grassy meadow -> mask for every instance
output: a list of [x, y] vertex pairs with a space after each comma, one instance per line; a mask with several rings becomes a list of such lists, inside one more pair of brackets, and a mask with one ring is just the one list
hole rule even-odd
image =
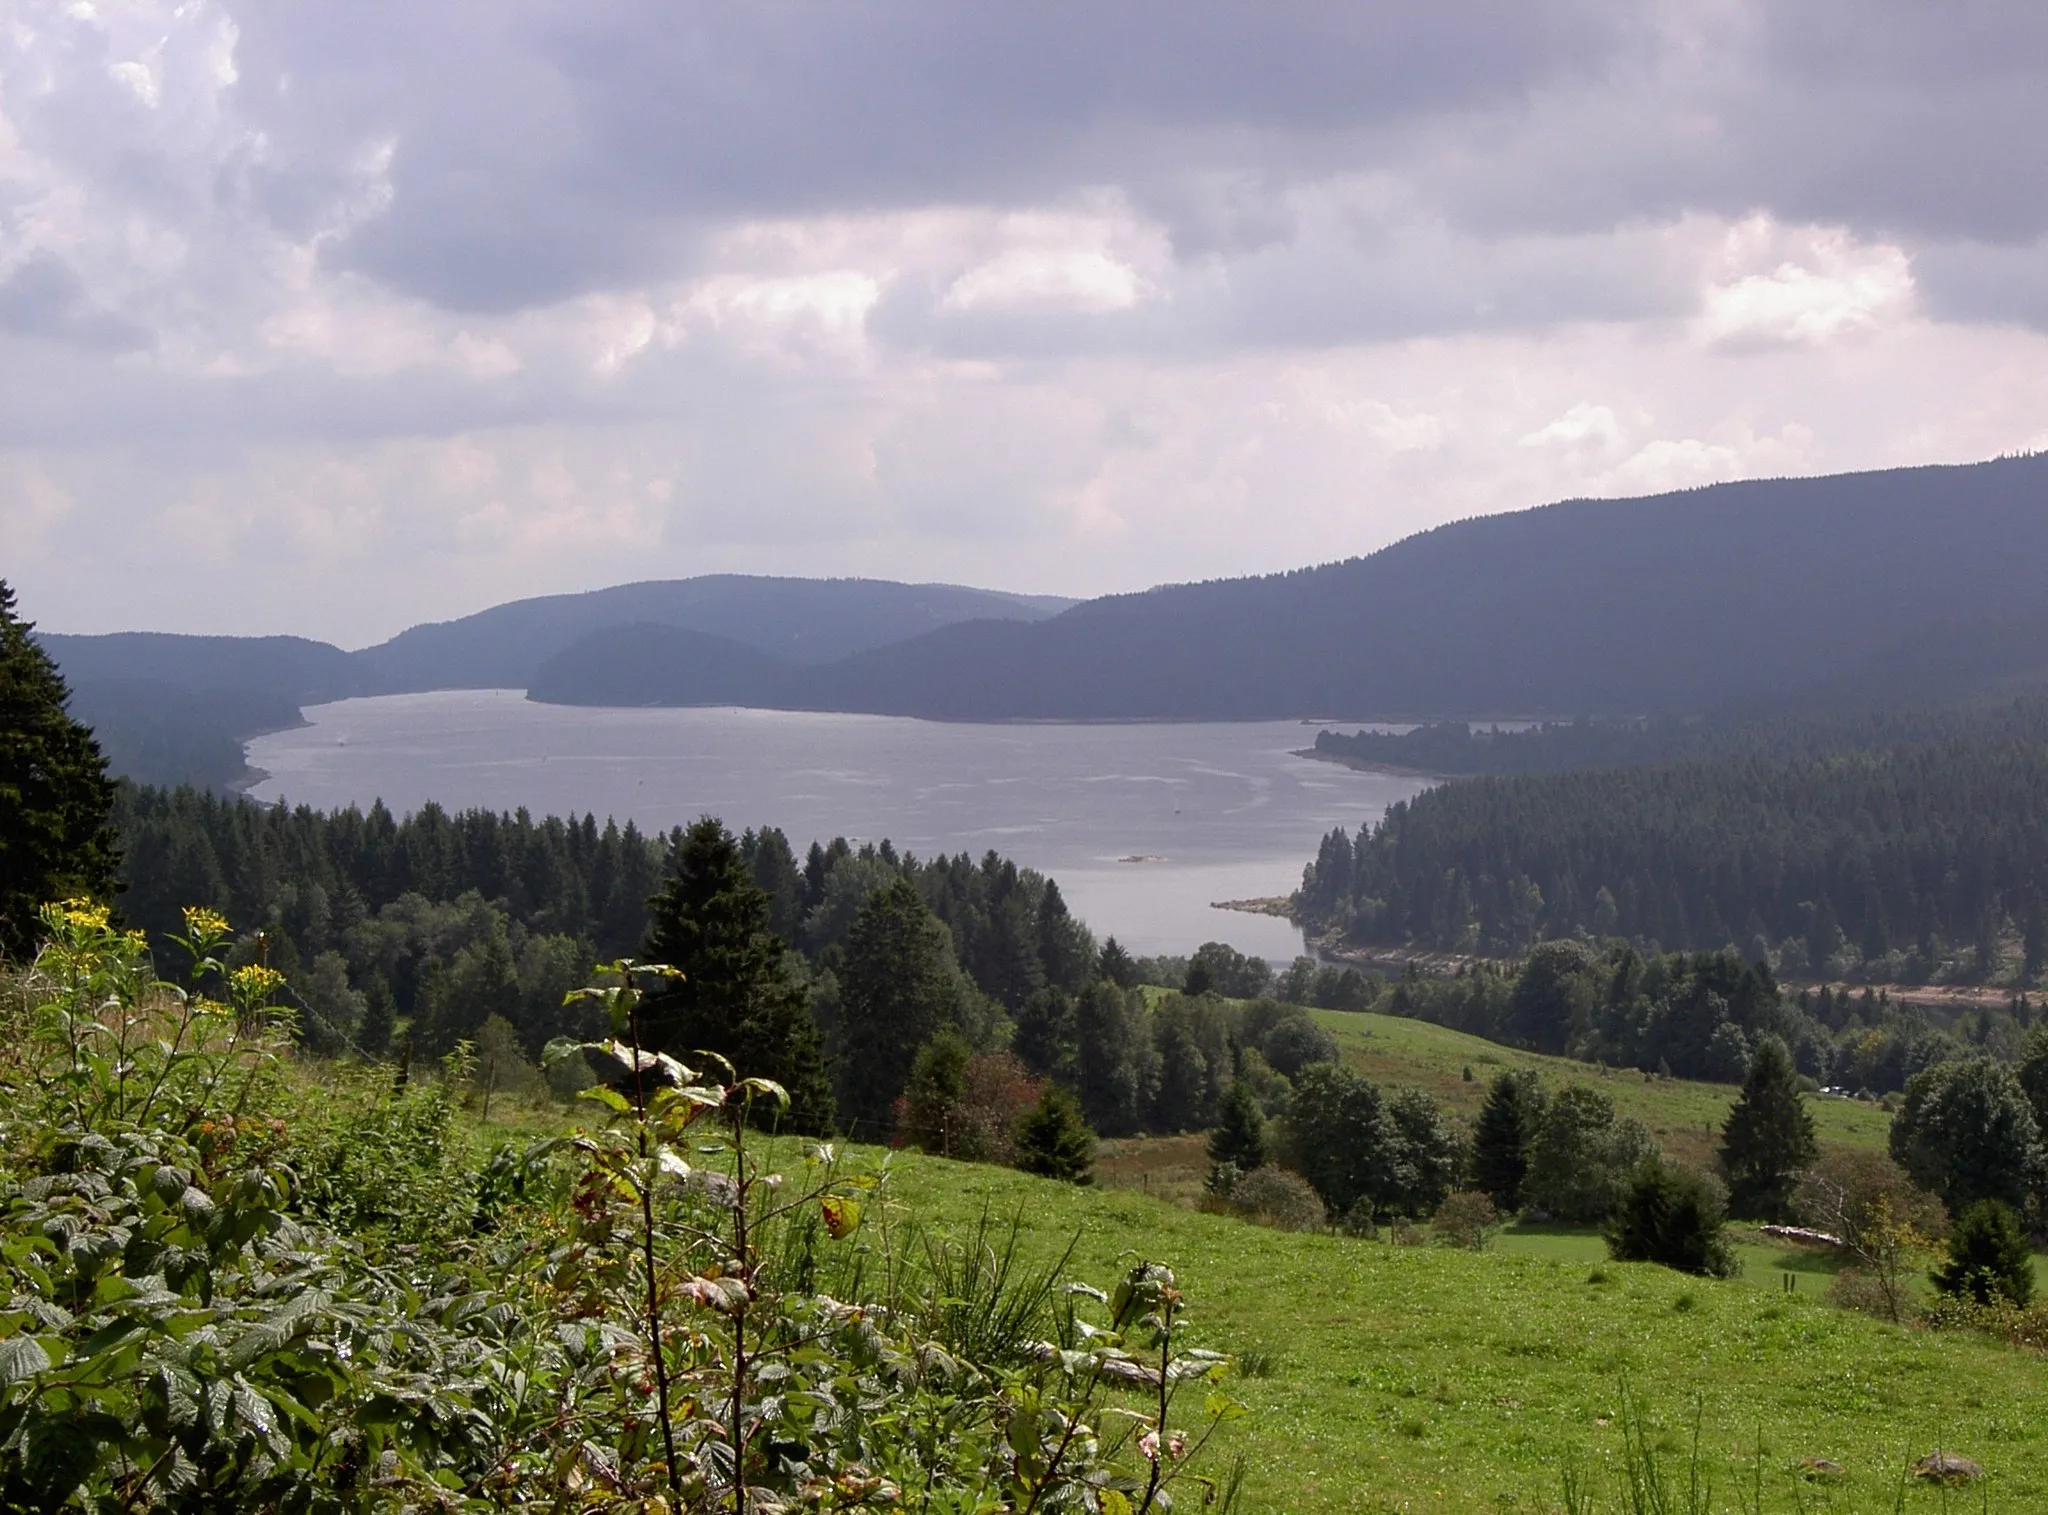
[[[1224, 1430], [1209, 1463], [1219, 1473], [1241, 1452], [1248, 1463], [1245, 1509], [1262, 1512], [1561, 1511], [1567, 1467], [1595, 1490], [1594, 1511], [1626, 1510], [1625, 1393], [1641, 1406], [1651, 1449], [1674, 1479], [1684, 1478], [1697, 1420], [1701, 1464], [1714, 1495], [1688, 1512], [1755, 1510], [1758, 1478], [1764, 1512], [2048, 1509], [2048, 1376], [2039, 1357], [1971, 1334], [1894, 1327], [1825, 1303], [1829, 1258], [1736, 1228], [1745, 1276], [1722, 1283], [1606, 1260], [1603, 1241], [1586, 1228], [1510, 1226], [1483, 1252], [1271, 1230], [1192, 1208], [1207, 1167], [1201, 1134], [1103, 1143], [1092, 1190], [904, 1152], [890, 1155], [889, 1217], [964, 1236], [987, 1217], [1018, 1225], [1023, 1256], [1049, 1266], [1072, 1246], [1068, 1277], [1103, 1285], [1137, 1257], [1171, 1263], [1191, 1301], [1197, 1343], [1231, 1352], [1252, 1366], [1231, 1388], [1250, 1413]], [[1382, 1083], [1420, 1085], [1468, 1119], [1500, 1067], [1537, 1067], [1551, 1087], [1577, 1081], [1604, 1089], [1676, 1156], [1708, 1158], [1735, 1090], [1525, 1054], [1427, 1023], [1364, 1013], [1317, 1012], [1351, 1066]], [[1824, 1141], [1881, 1146], [1890, 1116], [1872, 1104], [1813, 1100]], [[1907, 1464], [1937, 1447], [1976, 1459], [1990, 1473], [1983, 1485], [1949, 1493], [1902, 1478]], [[551, 1112], [506, 1104], [495, 1129], [529, 1132], [552, 1124]], [[1805, 1477], [1808, 1458], [1841, 1465], [1831, 1478]], [[882, 1162], [880, 1149], [853, 1148], [861, 1161]]]
[[[1574, 1460], [1620, 1509], [1624, 1383], [1647, 1406], [1651, 1446], [1672, 1465], [1684, 1462], [1697, 1403], [1703, 1461], [1717, 1492], [1708, 1509], [1735, 1511], [1761, 1468], [1767, 1510], [1893, 1510], [1904, 1465], [1939, 1445], [1980, 1461], [1991, 1475], [1980, 1488], [1946, 1497], [1959, 1509], [2048, 1509], [2048, 1377], [2039, 1358], [1971, 1336], [1897, 1328], [1825, 1305], [1814, 1283], [1784, 1295], [1774, 1271], [1761, 1281], [1705, 1282], [1647, 1265], [1589, 1263], [1584, 1234], [1475, 1253], [1268, 1230], [1124, 1189], [1076, 1189], [1006, 1171], [899, 1153], [894, 1160], [894, 1200], [924, 1224], [967, 1228], [985, 1211], [1018, 1221], [1028, 1254], [1051, 1260], [1073, 1242], [1072, 1276], [1102, 1283], [1134, 1255], [1165, 1260], [1177, 1269], [1204, 1344], [1248, 1356], [1260, 1372], [1235, 1382], [1251, 1413], [1225, 1433], [1250, 1462], [1249, 1509], [1274, 1512], [1545, 1511], [1561, 1508], [1561, 1473]], [[1843, 1466], [1833, 1483], [1801, 1479], [1797, 1465], [1811, 1456]], [[1914, 1485], [1903, 1494], [1907, 1510], [1945, 1508], [1942, 1493]]]
[[[1618, 1113], [1649, 1126], [1668, 1156], [1695, 1162], [1709, 1161], [1738, 1091], [1734, 1086], [1659, 1077], [1632, 1069], [1605, 1069], [1568, 1059], [1523, 1052], [1423, 1021], [1363, 1012], [1314, 1011], [1313, 1018], [1337, 1038], [1344, 1063], [1377, 1082], [1422, 1087], [1454, 1113], [1469, 1120], [1483, 1103], [1487, 1082], [1503, 1069], [1535, 1069], [1551, 1089], [1577, 1083], [1595, 1087], [1612, 1096]], [[1808, 1101], [1822, 1143], [1883, 1148], [1889, 1132], [1890, 1114], [1877, 1104], [1836, 1097], [1815, 1097]]]

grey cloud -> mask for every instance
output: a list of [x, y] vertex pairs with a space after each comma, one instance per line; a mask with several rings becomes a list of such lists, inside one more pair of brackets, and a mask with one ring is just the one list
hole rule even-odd
[[1930, 312], [1939, 318], [2024, 324], [2048, 332], [2048, 239], [2025, 244], [2002, 245], [1973, 242], [1938, 244], [1921, 249], [1914, 262], [1915, 281]]
[[[728, 218], [1056, 197], [1084, 185], [1172, 177], [1194, 164], [1299, 173], [1353, 159], [1357, 135], [1414, 116], [1513, 99], [1602, 55], [1614, 28], [1588, 0], [1456, 0], [1426, 8], [1151, 3], [968, 8], [941, 4], [713, 7], [615, 3], [549, 12], [536, 7], [349, 7], [349, 24], [291, 9], [252, 16], [244, 35], [245, 101], [278, 126], [279, 142], [317, 154], [334, 129], [397, 136], [392, 209], [334, 251], [338, 260], [441, 303], [494, 309], [545, 300], [643, 273], [688, 245], [692, 230]], [[293, 79], [282, 93], [262, 81]]]
[[0, 284], [0, 331], [106, 351], [130, 350], [147, 345], [151, 337], [145, 326], [96, 305], [73, 270], [56, 258], [45, 255], [29, 259]]
[[1766, 211], [1783, 220], [1846, 223], [1866, 236], [2025, 242], [2048, 228], [2048, 162], [2037, 146], [2048, 133], [2048, 8], [2005, 0], [1964, 0], [1934, 7], [1915, 0], [1755, 0], [1725, 7], [1669, 6], [1667, 27], [1642, 33], [1591, 88], [1540, 91], [1513, 123], [1459, 123], [1417, 142], [1414, 162], [1460, 223], [1477, 230], [1590, 230], [1633, 218]]

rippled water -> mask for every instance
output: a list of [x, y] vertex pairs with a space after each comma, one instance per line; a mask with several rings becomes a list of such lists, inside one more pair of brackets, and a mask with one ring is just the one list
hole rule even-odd
[[710, 812], [734, 827], [780, 825], [800, 854], [813, 838], [888, 839], [921, 855], [994, 849], [1057, 878], [1074, 912], [1139, 953], [1183, 952], [1212, 939], [1282, 962], [1301, 949], [1300, 934], [1284, 920], [1210, 908], [1213, 901], [1287, 894], [1332, 825], [1357, 826], [1424, 786], [1417, 778], [1355, 771], [1291, 755], [1313, 741], [1313, 728], [1296, 723], [955, 725], [889, 717], [720, 708], [675, 710], [575, 709], [529, 703], [516, 691], [454, 691], [353, 700], [307, 709], [309, 726], [252, 742], [250, 763], [271, 775], [251, 793], [326, 808], [381, 799], [401, 813], [432, 799], [450, 808], [528, 809], [536, 814], [592, 812], [662, 830]]

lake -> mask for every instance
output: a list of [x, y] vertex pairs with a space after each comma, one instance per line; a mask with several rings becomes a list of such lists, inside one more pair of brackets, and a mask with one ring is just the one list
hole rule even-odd
[[1113, 934], [1139, 954], [1184, 953], [1210, 939], [1283, 963], [1302, 949], [1301, 934], [1285, 920], [1211, 908], [1214, 901], [1283, 895], [1295, 888], [1321, 837], [1336, 825], [1355, 827], [1426, 786], [1420, 778], [1358, 771], [1292, 755], [1312, 744], [1315, 727], [1294, 722], [1150, 724], [951, 724], [892, 717], [735, 709], [587, 709], [534, 704], [517, 691], [456, 691], [356, 699], [306, 709], [308, 726], [255, 739], [248, 760], [268, 775], [250, 794], [328, 809], [378, 800], [403, 813], [433, 799], [446, 807], [606, 815], [660, 832], [709, 812], [733, 827], [781, 826], [800, 856], [812, 839], [889, 840], [919, 855], [994, 850], [1056, 878], [1071, 908], [1100, 935]]

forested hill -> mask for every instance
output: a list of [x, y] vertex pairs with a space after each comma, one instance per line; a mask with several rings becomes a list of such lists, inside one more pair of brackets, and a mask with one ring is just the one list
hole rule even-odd
[[355, 652], [299, 637], [192, 636], [139, 632], [92, 636], [44, 634], [37, 638], [59, 665], [74, 694], [74, 708], [95, 730], [119, 774], [141, 782], [225, 787], [248, 779], [241, 745], [252, 736], [294, 725], [303, 705], [357, 696], [461, 687], [539, 688], [542, 697], [578, 704], [786, 703], [785, 676], [792, 667], [837, 659], [965, 619], [1044, 618], [1073, 601], [952, 586], [854, 579], [818, 580], [712, 575], [510, 602], [454, 621], [417, 626], [382, 644]]
[[1514, 955], [1542, 938], [1620, 936], [1669, 948], [1737, 948], [1786, 972], [1912, 982], [1934, 977], [2024, 987], [2048, 970], [2048, 707], [2034, 702], [1993, 721], [1959, 723], [1951, 737], [1841, 753], [1729, 753], [1712, 759], [1581, 772], [1487, 776], [1451, 782], [1398, 806], [1356, 838], [1333, 832], [1308, 871], [1295, 903], [1301, 919], [1357, 943]]
[[741, 644], [785, 665], [825, 663], [971, 619], [1035, 621], [1067, 608], [1073, 601], [953, 586], [856, 579], [807, 579], [710, 574], [688, 579], [627, 584], [581, 594], [548, 596], [508, 603], [453, 621], [417, 626], [355, 656], [370, 691], [393, 692], [459, 687], [529, 688], [541, 664], [591, 633], [634, 624], [672, 627]]
[[[1269, 577], [1217, 581], [1094, 600], [1038, 625], [970, 623], [856, 656], [810, 679], [811, 702], [826, 707], [945, 717], [1259, 717], [1640, 714], [1782, 700], [1851, 680], [1861, 702], [1906, 703], [1992, 681], [2021, 687], [2048, 668], [2048, 654], [2013, 668], [2002, 627], [2048, 608], [2048, 455], [1961, 466], [1736, 483], [1635, 500], [1581, 500], [1460, 522], [1409, 538], [1368, 557]], [[1894, 700], [1885, 675], [1936, 629], [1955, 662], [1911, 671], [1910, 700]]]
[[942, 586], [713, 577], [517, 602], [446, 624], [419, 627], [379, 647], [285, 668], [283, 687], [255, 668], [236, 680], [216, 639], [45, 639], [74, 681], [117, 651], [150, 658], [148, 677], [196, 688], [244, 687], [308, 700], [314, 687], [365, 693], [483, 685], [530, 688], [554, 659], [539, 693], [572, 703], [733, 703], [963, 719], [1089, 719], [1629, 715], [1824, 706], [1855, 710], [1998, 696], [2048, 685], [2048, 454], [1962, 466], [1730, 484], [1637, 500], [1579, 500], [1441, 527], [1355, 560], [1265, 577], [1173, 586], [1074, 605]]
[[1706, 759], [1810, 759], [1839, 753], [1946, 742], [1963, 737], [2048, 741], [2048, 699], [2036, 696], [1997, 703], [1944, 708], [1826, 712], [1803, 716], [1749, 717], [1721, 712], [1706, 718], [1661, 716], [1635, 720], [1579, 720], [1506, 728], [1463, 721], [1437, 722], [1402, 731], [1318, 731], [1313, 747], [1317, 756], [1368, 768], [1407, 770], [1442, 775], [1549, 773]]

